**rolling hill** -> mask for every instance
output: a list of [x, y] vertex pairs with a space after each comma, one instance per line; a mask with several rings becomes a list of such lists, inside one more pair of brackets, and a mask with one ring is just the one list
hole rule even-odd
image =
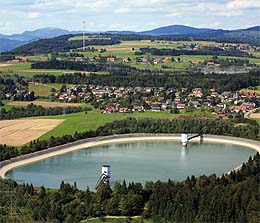
[[72, 32], [67, 30], [56, 28], [49, 27], [47, 28], [39, 29], [32, 31], [26, 31], [20, 34], [5, 35], [1, 34], [0, 35], [0, 52], [8, 51], [25, 44], [42, 39], [47, 39], [56, 37], [64, 35], [75, 34], [80, 32], [72, 31]]
[[188, 26], [180, 25], [173, 25], [169, 26], [161, 27], [147, 31], [141, 32], [139, 32], [139, 34], [146, 35], [180, 35], [195, 34], [204, 33], [212, 31], [214, 31], [214, 29], [202, 28], [196, 28]]

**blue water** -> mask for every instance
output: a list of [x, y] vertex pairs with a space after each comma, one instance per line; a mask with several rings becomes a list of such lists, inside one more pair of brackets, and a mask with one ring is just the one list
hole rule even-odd
[[52, 188], [58, 188], [62, 179], [66, 182], [72, 183], [76, 181], [79, 188], [84, 189], [88, 187], [93, 190], [101, 172], [101, 168], [102, 164], [111, 164], [111, 180], [112, 186], [115, 181], [122, 182], [124, 178], [127, 182], [134, 181], [144, 183], [151, 180], [155, 181], [160, 180], [166, 181], [170, 178], [176, 180], [183, 180], [192, 175], [198, 176], [203, 174], [208, 175], [216, 173], [219, 176], [247, 161], [250, 155], [254, 155], [256, 151], [246, 147], [228, 144], [201, 144], [197, 143], [189, 144], [187, 148], [183, 148], [179, 142], [161, 141], [152, 141], [148, 142], [124, 143], [94, 147], [80, 150], [69, 153], [44, 160], [14, 169], [7, 174], [7, 178], [24, 181], [39, 186], [43, 185]]

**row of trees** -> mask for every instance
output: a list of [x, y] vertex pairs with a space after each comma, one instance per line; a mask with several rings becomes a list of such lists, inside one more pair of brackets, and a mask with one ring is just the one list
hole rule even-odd
[[0, 120], [4, 120], [15, 119], [25, 117], [42, 116], [46, 116], [57, 115], [74, 113], [79, 112], [86, 111], [90, 108], [84, 107], [86, 108], [80, 107], [51, 107], [45, 108], [41, 106], [37, 106], [33, 104], [30, 104], [26, 106], [28, 107], [13, 107], [9, 110], [4, 109], [4, 108], [0, 110]]
[[176, 89], [186, 87], [190, 90], [197, 87], [201, 87], [203, 89], [209, 89], [214, 88], [221, 92], [226, 91], [234, 91], [251, 86], [256, 86], [260, 85], [260, 71], [251, 71], [250, 73], [237, 75], [238, 74], [189, 74], [173, 75], [165, 73], [163, 75], [149, 71], [143, 71], [143, 74], [141, 75], [138, 70], [127, 70], [122, 68], [120, 73], [116, 72], [111, 72], [111, 75], [94, 75], [96, 74], [87, 75], [79, 73], [69, 74], [64, 74], [60, 76], [50, 75], [34, 75], [32, 80], [43, 83], [53, 83], [76, 84], [87, 84], [108, 86], [127, 87], [161, 87], [170, 88], [174, 87]]
[[142, 52], [137, 52], [138, 55], [150, 53], [152, 55], [163, 56], [168, 55], [166, 56], [171, 56], [190, 55], [203, 55], [222, 56], [226, 56], [245, 57], [255, 57], [251, 55], [250, 55], [246, 52], [241, 51], [232, 49], [228, 50], [224, 50], [220, 48], [214, 47], [204, 47], [203, 49], [197, 50], [179, 50], [167, 48], [161, 48], [163, 49], [146, 47], [144, 48], [140, 48], [140, 51]]
[[255, 121], [246, 122], [240, 125], [236, 121], [221, 119], [212, 119], [200, 118], [188, 119], [182, 118], [169, 120], [167, 119], [142, 119], [128, 118], [124, 120], [115, 121], [108, 123], [94, 131], [84, 131], [79, 133], [77, 132], [73, 135], [65, 135], [61, 137], [52, 137], [48, 140], [34, 141], [27, 145], [21, 147], [17, 153], [12, 152], [8, 153], [8, 149], [0, 150], [0, 161], [5, 160], [18, 155], [26, 154], [56, 146], [68, 143], [82, 139], [90, 138], [100, 136], [104, 136], [117, 134], [140, 133], [184, 133], [182, 132], [195, 133], [202, 132], [205, 134], [222, 135], [226, 135], [259, 140], [259, 124]]
[[[58, 190], [47, 190], [42, 186], [36, 192], [32, 185], [25, 184], [19, 185], [10, 181], [1, 182], [0, 193], [1, 197], [0, 204], [1, 209], [0, 218], [0, 222], [16, 222], [18, 217], [26, 222], [31, 222], [35, 221], [40, 222], [79, 222], [84, 219], [109, 215], [116, 216], [133, 216], [140, 215], [144, 219], [150, 219], [151, 222], [259, 222], [260, 202], [259, 192], [260, 174], [260, 156], [258, 152], [253, 158], [250, 157], [247, 163], [243, 164], [242, 168], [238, 172], [233, 171], [229, 174], [217, 178], [216, 175], [196, 177], [192, 176], [181, 182], [176, 182], [169, 179], [168, 182], [147, 182], [144, 187], [139, 183], [131, 183], [127, 186], [126, 182], [116, 183], [112, 191], [108, 184], [103, 184], [98, 188], [97, 192], [93, 192], [88, 189], [84, 190], [78, 190], [76, 182], [72, 185], [62, 182]], [[16, 199], [16, 208], [22, 212], [19, 216], [13, 214], [9, 205], [10, 187], [14, 188], [12, 192]]]

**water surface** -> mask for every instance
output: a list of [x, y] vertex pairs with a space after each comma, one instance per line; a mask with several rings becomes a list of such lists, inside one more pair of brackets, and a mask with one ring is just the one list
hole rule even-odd
[[148, 141], [150, 142], [123, 143], [100, 146], [80, 150], [54, 157], [14, 169], [7, 174], [7, 178], [24, 181], [39, 186], [43, 185], [47, 187], [55, 188], [59, 187], [61, 181], [72, 183], [76, 181], [79, 188], [84, 189], [88, 187], [93, 190], [100, 175], [102, 164], [110, 164], [112, 177], [111, 180], [112, 185], [116, 181], [121, 181], [124, 179], [128, 182], [134, 181], [144, 183], [151, 180], [155, 181], [160, 180], [166, 181], [170, 178], [176, 180], [183, 180], [192, 175], [198, 176], [203, 174], [208, 175], [215, 173], [219, 176], [238, 166], [242, 163], [248, 160], [249, 156], [257, 153], [253, 150], [242, 146], [227, 144], [190, 143], [187, 148], [183, 148], [179, 142], [169, 141]]

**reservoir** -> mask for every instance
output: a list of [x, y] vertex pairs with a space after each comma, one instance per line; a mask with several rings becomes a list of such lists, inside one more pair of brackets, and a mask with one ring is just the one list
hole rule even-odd
[[158, 180], [167, 181], [169, 178], [173, 180], [183, 180], [192, 175], [198, 176], [215, 174], [219, 176], [225, 173], [247, 161], [250, 155], [256, 154], [255, 150], [242, 146], [229, 144], [189, 143], [188, 147], [182, 147], [178, 141], [145, 141], [143, 142], [135, 142], [110, 144], [74, 151], [63, 155], [57, 156], [19, 167], [8, 172], [6, 178], [12, 179], [39, 186], [44, 185], [45, 187], [58, 188], [62, 180], [69, 183], [77, 183], [78, 188], [83, 189], [87, 188], [94, 189], [97, 182], [101, 174], [101, 168], [103, 164], [109, 164], [111, 167], [111, 177], [110, 181], [112, 185], [117, 181], [121, 182], [125, 179], [127, 183], [134, 181], [139, 182], [143, 184], [147, 181], [154, 181]]

